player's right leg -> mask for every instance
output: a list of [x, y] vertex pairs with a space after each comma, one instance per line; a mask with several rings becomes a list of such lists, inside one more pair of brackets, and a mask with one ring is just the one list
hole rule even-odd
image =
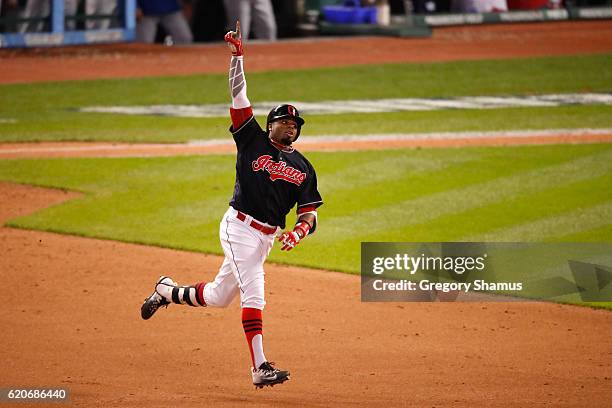
[[[226, 256], [213, 282], [200, 282], [190, 286], [178, 286], [171, 278], [162, 276], [156, 283], [154, 291], [144, 302], [141, 308], [141, 317], [146, 320], [150, 318], [160, 307], [167, 306], [172, 303], [193, 306], [227, 307], [238, 294], [239, 288], [235, 272], [233, 270], [231, 265], [234, 261], [230, 257]], [[227, 222], [229, 210], [224, 216], [220, 226], [220, 237], [227, 237]], [[226, 240], [222, 238], [221, 241], [224, 251], [229, 248]], [[231, 255], [231, 249], [225, 252]]]
[[152, 317], [155, 312], [161, 307], [165, 306], [166, 308], [170, 303], [161, 294], [161, 292], [165, 286], [175, 287], [176, 283], [173, 282], [171, 278], [165, 276], [161, 276], [156, 283], [155, 288], [153, 292], [150, 296], [146, 298], [141, 308], [141, 315], [142, 319], [147, 320]]
[[141, 307], [141, 317], [145, 320], [149, 320], [160, 307], [167, 306], [171, 303], [182, 304], [186, 304], [190, 306], [207, 306], [203, 296], [203, 290], [206, 283], [202, 282], [189, 286], [178, 286], [170, 277], [162, 276], [156, 283], [154, 291], [150, 296], [146, 298]]
[[143, 319], [147, 320], [162, 306], [166, 307], [172, 303], [183, 305], [196, 306], [227, 307], [238, 293], [238, 286], [230, 266], [230, 261], [226, 258], [213, 282], [200, 282], [190, 286], [178, 286], [171, 278], [162, 276], [156, 283], [154, 292], [145, 300], [141, 308], [141, 315]]

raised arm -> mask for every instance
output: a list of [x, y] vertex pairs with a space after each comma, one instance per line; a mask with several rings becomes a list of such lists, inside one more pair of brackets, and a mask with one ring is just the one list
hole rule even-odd
[[250, 101], [248, 100], [246, 89], [247, 89], [243, 66], [243, 50], [242, 39], [239, 20], [236, 24], [236, 31], [230, 31], [225, 35], [224, 39], [227, 43], [232, 53], [229, 72], [229, 87], [232, 100], [232, 106], [230, 109], [230, 114], [232, 121], [232, 126], [234, 130], [239, 129], [253, 114]]

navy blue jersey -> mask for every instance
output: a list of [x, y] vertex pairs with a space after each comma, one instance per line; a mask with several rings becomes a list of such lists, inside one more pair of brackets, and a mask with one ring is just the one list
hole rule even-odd
[[297, 203], [298, 209], [304, 207], [317, 207], [323, 204], [322, 199], [317, 189], [317, 180], [315, 170], [309, 161], [301, 154], [295, 150], [288, 152], [280, 150], [271, 143], [266, 132], [260, 126], [252, 115], [240, 128], [235, 131], [230, 128], [237, 146], [236, 178], [234, 192], [230, 205], [235, 209], [248, 214], [260, 221], [285, 229], [285, 217]]

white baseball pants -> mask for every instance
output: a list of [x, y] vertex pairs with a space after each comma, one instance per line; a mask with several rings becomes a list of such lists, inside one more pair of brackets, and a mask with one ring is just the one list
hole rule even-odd
[[227, 307], [238, 293], [239, 294], [242, 308], [252, 308], [263, 310], [265, 305], [264, 284], [264, 263], [272, 248], [276, 234], [266, 234], [249, 226], [252, 219], [249, 215], [243, 222], [237, 218], [237, 211], [231, 206], [224, 215], [220, 224], [220, 238], [225, 257], [224, 261], [214, 281], [207, 284], [204, 289], [204, 300], [208, 306], [219, 307]]

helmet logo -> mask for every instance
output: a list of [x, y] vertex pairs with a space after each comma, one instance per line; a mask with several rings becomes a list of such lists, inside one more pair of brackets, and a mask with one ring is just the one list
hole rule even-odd
[[297, 116], [295, 107], [291, 105], [287, 105], [287, 107], [288, 113], [292, 116]]

